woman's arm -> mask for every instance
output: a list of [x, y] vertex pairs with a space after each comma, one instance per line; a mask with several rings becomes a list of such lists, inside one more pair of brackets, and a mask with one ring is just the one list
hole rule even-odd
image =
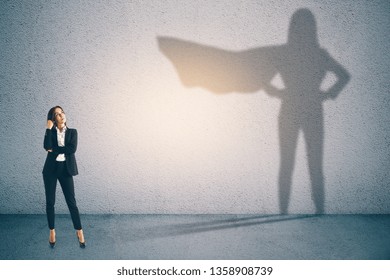
[[54, 123], [50, 120], [47, 121], [47, 126], [44, 139], [44, 149], [48, 151], [49, 152], [51, 152], [53, 147], [52, 138], [52, 130]]
[[337, 77], [337, 81], [324, 93], [328, 98], [335, 99], [350, 80], [350, 75], [342, 65], [341, 65], [336, 61], [329, 55], [328, 54], [327, 61], [328, 61], [326, 70], [334, 73]]
[[[52, 151], [55, 153], [60, 154], [68, 154], [75, 153], [77, 149], [77, 140], [78, 142], [77, 135], [78, 137], [77, 131], [76, 129], [72, 129], [72, 134], [71, 134], [69, 142], [66, 142], [64, 147], [57, 147], [59, 146], [52, 147]], [[70, 131], [69, 132], [70, 134]]]

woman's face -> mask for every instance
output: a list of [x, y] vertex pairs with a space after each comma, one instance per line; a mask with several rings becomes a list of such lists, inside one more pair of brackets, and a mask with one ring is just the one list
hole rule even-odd
[[60, 127], [64, 125], [66, 122], [66, 118], [65, 114], [62, 110], [61, 108], [56, 108], [54, 111], [54, 119], [56, 123], [56, 125]]

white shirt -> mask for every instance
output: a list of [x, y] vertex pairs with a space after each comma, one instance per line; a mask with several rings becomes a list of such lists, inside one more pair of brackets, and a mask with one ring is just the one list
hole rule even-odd
[[[56, 126], [57, 133], [57, 137], [58, 145], [60, 147], [64, 147], [65, 145], [65, 133], [67, 129], [66, 125], [61, 132]], [[59, 154], [56, 159], [56, 161], [58, 161], [62, 162], [66, 160], [65, 155], [66, 154]]]

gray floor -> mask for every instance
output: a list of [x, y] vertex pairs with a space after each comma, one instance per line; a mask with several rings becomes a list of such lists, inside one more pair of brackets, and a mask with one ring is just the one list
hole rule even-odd
[[279, 260], [302, 259], [306, 260], [317, 259], [390, 259], [390, 215], [221, 215], [81, 215], [87, 243], [85, 250], [79, 248], [69, 215], [56, 215], [57, 244], [53, 250], [48, 245], [48, 232], [45, 215], [0, 215], [0, 260], [17, 259], [64, 259], [68, 260], [97, 259], [117, 260], [124, 259], [154, 260], [167, 259], [203, 259], [256, 259]]

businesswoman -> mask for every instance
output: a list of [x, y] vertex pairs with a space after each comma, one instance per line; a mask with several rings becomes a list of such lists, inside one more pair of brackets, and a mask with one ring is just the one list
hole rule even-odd
[[54, 209], [57, 180], [59, 181], [68, 207], [70, 212], [73, 224], [80, 247], [85, 249], [85, 241], [75, 196], [73, 176], [77, 175], [78, 171], [75, 157], [75, 153], [77, 148], [77, 130], [66, 127], [66, 117], [63, 109], [59, 106], [55, 106], [49, 110], [47, 117], [47, 125], [44, 140], [44, 148], [47, 152], [47, 155], [43, 170], [43, 175], [46, 199], [46, 209], [48, 224], [50, 231], [49, 243], [51, 247], [54, 247], [56, 241], [55, 232], [55, 213]]

